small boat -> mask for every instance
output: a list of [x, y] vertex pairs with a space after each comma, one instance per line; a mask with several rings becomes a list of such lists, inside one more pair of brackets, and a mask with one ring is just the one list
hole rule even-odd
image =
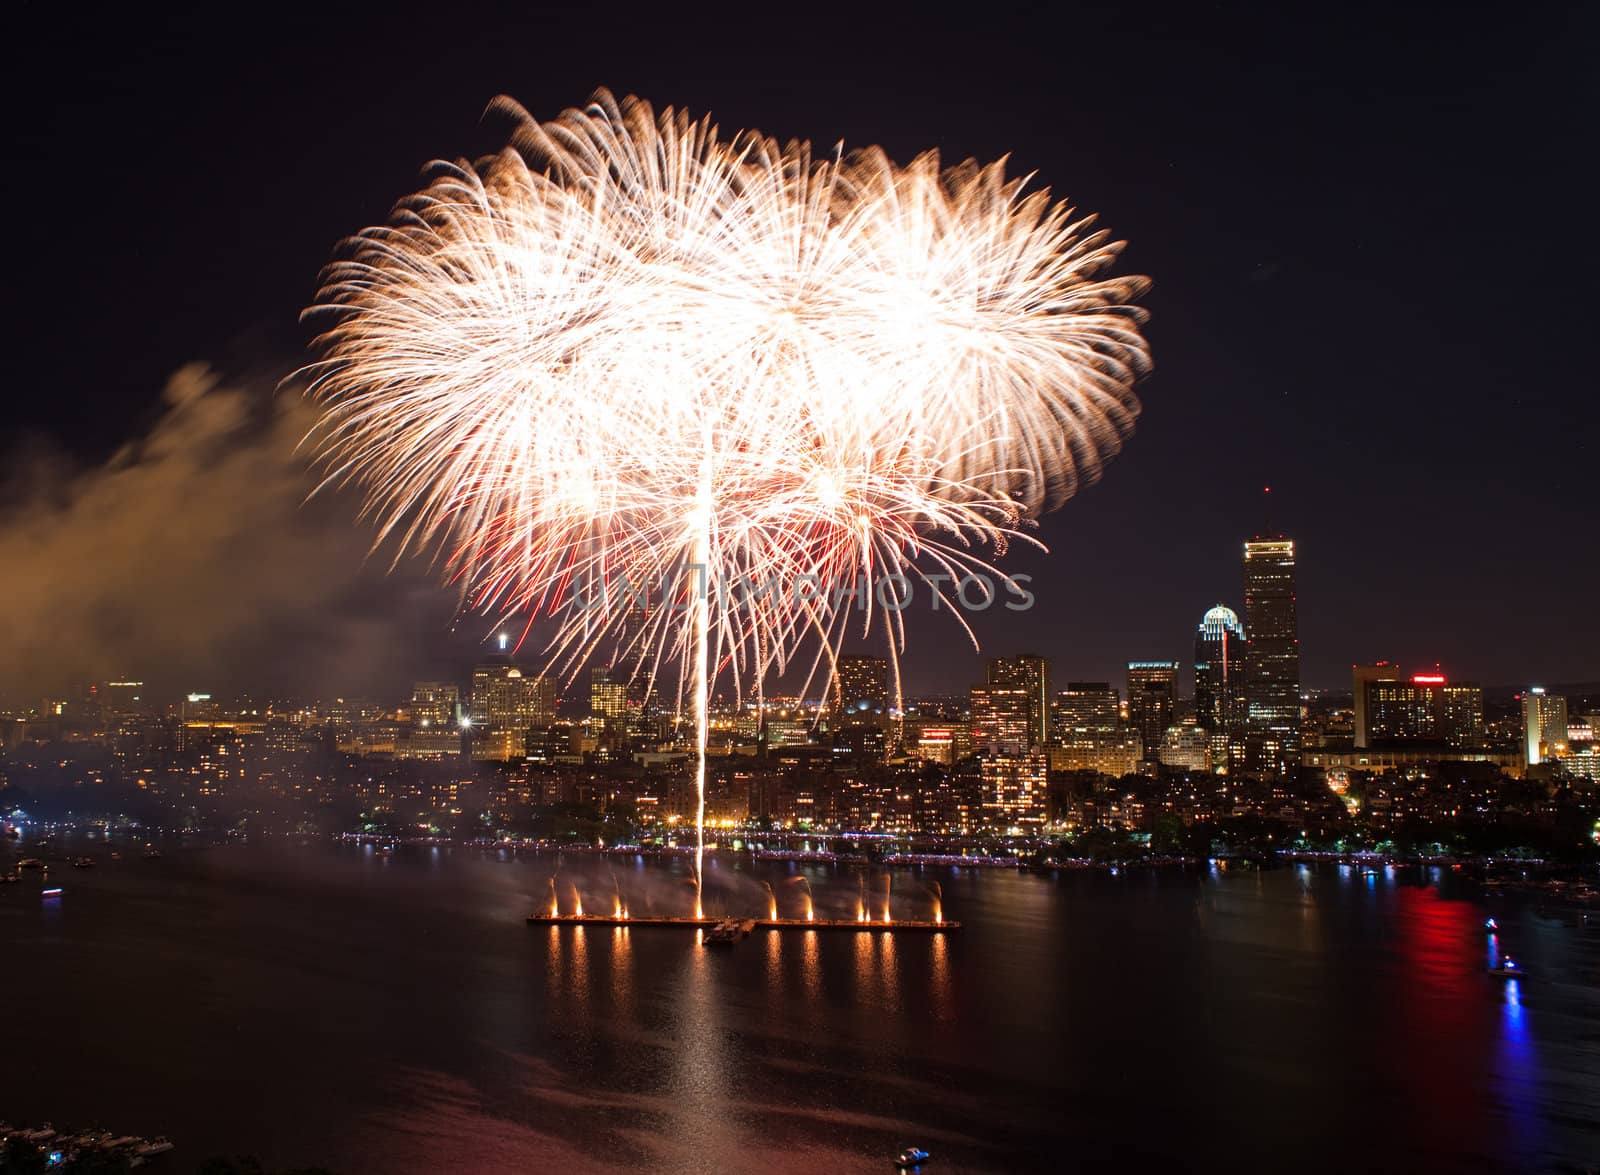
[[41, 859], [33, 858], [22, 858], [17, 863], [18, 870], [27, 869], [46, 869], [45, 863]]
[[1506, 979], [1516, 979], [1525, 977], [1525, 971], [1517, 965], [1512, 958], [1506, 957], [1500, 966], [1489, 968], [1489, 974]]
[[1493, 932], [1499, 930], [1499, 924], [1495, 918], [1491, 917], [1484, 922], [1484, 927], [1488, 932]]
[[74, 868], [82, 869], [93, 868], [96, 866], [96, 862], [93, 858], [81, 856], [73, 859], [71, 863]]
[[164, 1137], [157, 1138], [134, 1148], [134, 1153], [141, 1157], [148, 1157], [174, 1149], [174, 1144]]
[[142, 855], [144, 859], [160, 859], [162, 855], [159, 849], [152, 846], [146, 846]]
[[900, 1170], [916, 1169], [931, 1158], [930, 1153], [917, 1147], [907, 1146], [895, 1158], [895, 1164]]
[[58, 886], [42, 889], [40, 892], [43, 899], [59, 898], [63, 893], [63, 888]]

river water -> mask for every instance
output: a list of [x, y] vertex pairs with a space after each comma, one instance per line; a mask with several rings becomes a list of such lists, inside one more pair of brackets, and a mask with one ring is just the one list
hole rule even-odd
[[[38, 879], [0, 888], [0, 1118], [169, 1135], [178, 1144], [165, 1169], [184, 1172], [211, 1154], [255, 1154], [273, 1166], [319, 1164], [337, 1172], [890, 1171], [892, 1154], [910, 1142], [935, 1152], [929, 1171], [1124, 1170], [1581, 1170], [1600, 1161], [1600, 921], [1481, 896], [1449, 870], [1302, 867], [1048, 876], [945, 868], [895, 871], [888, 880], [894, 917], [929, 917], [936, 883], [961, 932], [939, 935], [760, 931], [728, 952], [699, 948], [686, 930], [529, 927], [525, 914], [578, 893], [592, 913], [623, 896], [632, 912], [689, 912], [693, 899], [681, 863], [420, 847], [384, 854], [369, 847], [279, 844], [182, 850], [51, 872], [64, 896], [41, 901]], [[784, 914], [800, 912], [808, 884], [820, 916], [853, 916], [863, 882], [837, 867], [724, 861], [708, 868], [707, 910], [763, 915], [769, 884]], [[1513, 952], [1529, 977], [1511, 985], [1485, 973], [1492, 952]], [[882, 874], [865, 889], [869, 907], [882, 911]], [[1502, 925], [1493, 941], [1482, 926], [1491, 912]]]

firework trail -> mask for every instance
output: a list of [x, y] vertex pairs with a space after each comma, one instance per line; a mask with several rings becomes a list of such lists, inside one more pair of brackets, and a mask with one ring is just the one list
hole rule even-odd
[[793, 878], [788, 879], [789, 883], [798, 883], [804, 893], [805, 901], [805, 916], [808, 921], [814, 920], [814, 902], [812, 892], [807, 879], [801, 875]]
[[[1146, 279], [1104, 276], [1122, 248], [1091, 220], [1005, 173], [1003, 162], [945, 167], [933, 152], [898, 167], [878, 148], [813, 158], [809, 144], [779, 142], [601, 91], [587, 107], [542, 124], [505, 98], [494, 107], [515, 121], [511, 145], [478, 163], [435, 164], [428, 186], [398, 204], [390, 222], [352, 237], [326, 271], [312, 316], [321, 328], [308, 385], [322, 412], [311, 439], [329, 484], [358, 486], [381, 543], [439, 559], [471, 608], [499, 617], [553, 618], [549, 670], [570, 676], [601, 651], [638, 665], [649, 689], [665, 679], [693, 709], [697, 756], [697, 874], [702, 867], [708, 699], [717, 680], [760, 696], [763, 680], [797, 663], [828, 678], [853, 605], [886, 634], [897, 693], [906, 614], [856, 589], [895, 576], [925, 587], [963, 627], [948, 584], [989, 566], [1041, 511], [1060, 505], [1118, 449], [1139, 411], [1132, 386], [1150, 367], [1137, 300]], [[621, 623], [637, 584], [657, 585], [658, 605], [631, 631]], [[599, 584], [603, 608], [573, 608], [577, 591]], [[806, 581], [829, 586], [815, 594], [791, 589]]]

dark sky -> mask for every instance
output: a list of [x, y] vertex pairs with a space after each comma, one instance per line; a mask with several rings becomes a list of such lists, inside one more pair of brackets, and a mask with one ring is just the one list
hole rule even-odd
[[[1124, 268], [1150, 275], [1154, 360], [1138, 431], [1103, 479], [1043, 525], [1053, 555], [1010, 565], [1036, 573], [1037, 610], [984, 623], [986, 653], [1039, 649], [1056, 657], [1058, 677], [1116, 677], [1127, 658], [1191, 658], [1194, 625], [1212, 602], [1240, 603], [1239, 544], [1262, 523], [1261, 486], [1273, 486], [1271, 524], [1299, 540], [1303, 673], [1308, 685], [1341, 684], [1351, 661], [1387, 657], [1490, 683], [1600, 679], [1595, 392], [1588, 362], [1596, 19], [1584, 6], [1396, 7], [1048, 5], [1029, 11], [974, 4], [947, 18], [938, 6], [657, 6], [647, 19], [613, 6], [431, 5], [408, 14], [402, 5], [212, 6], [181, 14], [135, 4], [107, 17], [74, 5], [28, 4], [12, 18], [5, 96], [9, 218], [5, 455], [59, 450], [91, 466], [157, 424], [167, 377], [193, 359], [233, 372], [289, 371], [307, 340], [296, 321], [337, 238], [383, 218], [430, 158], [480, 154], [501, 144], [503, 127], [481, 121], [487, 99], [504, 91], [547, 118], [605, 85], [784, 137], [884, 146], [899, 159], [936, 146], [950, 159], [1006, 155], [1130, 241]], [[961, 688], [976, 662], [952, 658], [956, 630], [923, 622], [912, 634], [911, 686]], [[392, 639], [419, 644], [418, 672], [439, 658], [412, 600]], [[275, 681], [293, 678], [293, 657], [257, 663]]]

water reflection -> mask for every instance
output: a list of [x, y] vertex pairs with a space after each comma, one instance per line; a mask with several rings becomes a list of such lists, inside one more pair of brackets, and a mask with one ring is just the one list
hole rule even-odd
[[930, 951], [930, 1000], [933, 1019], [941, 1023], [952, 1022], [956, 1019], [954, 986], [951, 974], [949, 938], [945, 933], [936, 933], [931, 936]]
[[546, 968], [547, 984], [551, 1004], [581, 1017], [587, 1015], [590, 996], [590, 956], [587, 927], [551, 925], [548, 929], [549, 954]]
[[823, 1002], [824, 994], [820, 955], [819, 932], [814, 930], [803, 931], [801, 951], [803, 984], [807, 1002], [814, 1009]]
[[[8, 1049], [30, 1065], [0, 1069], [0, 1103], [12, 1120], [66, 1115], [174, 1136], [187, 1154], [261, 1148], [261, 1122], [274, 1123], [273, 1169], [317, 1159], [338, 1170], [409, 1170], [460, 1143], [488, 1170], [704, 1169], [871, 1170], [908, 1140], [931, 1145], [943, 1170], [1052, 1170], [1067, 1153], [1083, 1168], [1183, 1170], [1198, 1155], [1226, 1155], [1238, 1171], [1280, 1162], [1341, 1172], [1404, 1165], [1413, 1170], [1583, 1169], [1600, 1139], [1600, 1005], [1588, 980], [1600, 970], [1600, 936], [1497, 903], [1501, 933], [1486, 935], [1482, 902], [1444, 899], [1407, 869], [1390, 885], [1329, 867], [1126, 875], [939, 872], [961, 933], [760, 932], [726, 952], [705, 950], [683, 929], [526, 926], [522, 917], [548, 899], [552, 855], [499, 867], [490, 853], [401, 852], [384, 864], [366, 848], [327, 853], [216, 852], [75, 875], [57, 921], [12, 886], [0, 895], [0, 942], [28, 952], [28, 965], [7, 969]], [[614, 861], [630, 909], [682, 913], [692, 899], [677, 862]], [[755, 916], [772, 880], [785, 915], [803, 908], [796, 866], [724, 864], [718, 895]], [[247, 1105], [213, 1080], [214, 1041], [226, 1038], [264, 1079]], [[606, 863], [568, 860], [561, 869], [561, 905], [575, 877], [586, 903], [606, 909], [617, 893]], [[855, 873], [811, 866], [820, 913], [846, 913], [859, 892]], [[371, 1106], [428, 1130], [360, 1130], [361, 1162], [340, 1144]], [[1502, 985], [1484, 969], [1508, 950], [1536, 978]], [[386, 1079], [403, 1067], [438, 1073], [440, 1084], [397, 1094]], [[927, 909], [914, 874], [900, 873], [895, 915]], [[461, 1131], [437, 1128], [441, 1089], [454, 1090]]]
[[678, 972], [673, 994], [674, 1024], [670, 1080], [672, 1131], [681, 1145], [703, 1155], [729, 1155], [736, 1152], [740, 1143], [734, 1117], [728, 1112], [734, 1095], [735, 1059], [729, 1052], [722, 1015], [720, 977], [715, 964], [727, 961], [701, 946], [689, 951]]
[[620, 1015], [631, 1016], [635, 1010], [633, 978], [633, 956], [630, 928], [619, 926], [611, 929], [610, 950], [611, 993], [614, 1010]]
[[1496, 1063], [1496, 1090], [1504, 1104], [1520, 1152], [1526, 1154], [1538, 1153], [1542, 1146], [1541, 1129], [1539, 1072], [1535, 1048], [1528, 1026], [1521, 980], [1512, 979], [1504, 982]]

